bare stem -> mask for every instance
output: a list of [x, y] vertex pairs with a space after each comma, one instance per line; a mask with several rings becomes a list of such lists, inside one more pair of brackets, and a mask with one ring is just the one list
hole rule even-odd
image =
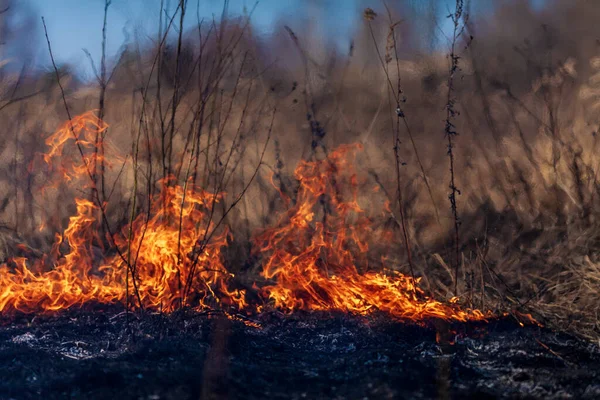
[[456, 53], [456, 44], [458, 39], [462, 33], [463, 28], [460, 24], [463, 11], [463, 0], [456, 0], [456, 5], [454, 13], [448, 16], [451, 20], [453, 24], [453, 33], [450, 54], [450, 66], [448, 80], [448, 89], [446, 107], [445, 134], [447, 141], [447, 154], [449, 158], [450, 182], [450, 190], [449, 199], [454, 222], [454, 247], [455, 255], [454, 278], [454, 294], [458, 295], [458, 275], [460, 263], [460, 243], [459, 230], [460, 222], [457, 209], [457, 195], [460, 195], [460, 190], [457, 188], [455, 180], [455, 155], [453, 150], [455, 145], [454, 140], [458, 134], [455, 128], [453, 121], [459, 113], [455, 108], [456, 99], [454, 94], [455, 88], [454, 83], [455, 75], [459, 68], [458, 66], [460, 57]]

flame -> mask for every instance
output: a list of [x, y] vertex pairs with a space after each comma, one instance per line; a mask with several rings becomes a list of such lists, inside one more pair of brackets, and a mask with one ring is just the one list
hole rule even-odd
[[[140, 299], [144, 307], [155, 310], [172, 311], [182, 303], [208, 309], [210, 300], [240, 309], [245, 307], [244, 292], [226, 287], [230, 275], [222, 264], [220, 249], [227, 242], [227, 232], [215, 235], [196, 258], [188, 257], [195, 246], [196, 239], [204, 234], [206, 217], [199, 207], [207, 201], [215, 201], [214, 196], [199, 192], [193, 194], [189, 188], [185, 201], [182, 187], [166, 187], [161, 196], [155, 200], [153, 208], [161, 210], [164, 199], [170, 204], [146, 221], [145, 215], [139, 215], [132, 224], [134, 234], [129, 247], [126, 237], [115, 235], [121, 252], [97, 263], [94, 249], [97, 207], [88, 200], [76, 199], [77, 213], [72, 217], [63, 235], [57, 235], [50, 256], [42, 260], [30, 263], [24, 258], [13, 259], [13, 268], [8, 264], [0, 266], [0, 311], [57, 311], [90, 302], [112, 303], [124, 301], [127, 294], [125, 278], [129, 270], [124, 254], [132, 254]], [[189, 278], [191, 290], [185, 299], [183, 290]], [[70, 250], [64, 255], [60, 256], [60, 249], [66, 242]], [[175, 217], [183, 214], [181, 229]], [[58, 262], [48, 265], [48, 259], [58, 258]]]
[[[132, 226], [133, 237], [131, 241], [126, 240], [129, 227], [124, 228], [123, 237], [117, 243], [126, 251], [136, 255], [134, 262], [142, 303], [148, 308], [160, 308], [166, 311], [173, 311], [181, 302], [185, 303], [191, 298], [196, 298], [192, 303], [202, 308], [208, 307], [207, 296], [217, 303], [222, 302], [229, 306], [235, 305], [238, 309], [245, 308], [244, 291], [229, 289], [225, 281], [232, 276], [223, 265], [220, 248], [226, 246], [229, 235], [226, 230], [213, 236], [194, 256], [198, 240], [214, 230], [214, 224], [203, 210], [209, 209], [213, 203], [219, 202], [222, 196], [199, 191], [190, 184], [184, 187], [177, 185], [167, 185], [164, 181], [162, 196], [155, 199], [151, 209], [156, 211], [148, 222], [143, 214], [137, 217]], [[111, 263], [102, 268], [106, 271], [111, 271], [115, 267], [120, 270], [126, 269], [127, 265], [122, 258], [114, 257]], [[184, 290], [187, 285], [196, 290], [186, 295]], [[222, 296], [216, 296], [217, 290]]]
[[[276, 227], [267, 229], [256, 239], [260, 254], [268, 254], [262, 275], [275, 283], [263, 288], [276, 307], [290, 312], [298, 309], [311, 310], [340, 310], [364, 315], [376, 310], [386, 312], [398, 318], [418, 321], [427, 318], [437, 318], [462, 321], [485, 319], [485, 315], [479, 310], [462, 310], [453, 304], [456, 299], [447, 304], [428, 298], [418, 286], [419, 281], [395, 271], [386, 273], [369, 271], [366, 254], [375, 234], [372, 223], [358, 202], [358, 181], [353, 169], [353, 156], [361, 145], [347, 145], [339, 148], [322, 160], [301, 162], [294, 172], [299, 185], [296, 202], [283, 217]], [[343, 193], [345, 188], [350, 188], [350, 194]]]
[[[108, 129], [108, 125], [96, 116], [93, 110], [75, 117], [61, 125], [55, 132], [46, 139], [45, 143], [49, 147], [49, 151], [43, 155], [44, 162], [50, 166], [55, 166], [61, 173], [64, 180], [70, 182], [78, 176], [86, 176], [92, 172], [91, 166], [95, 163], [99, 163], [104, 160], [103, 155], [96, 151], [97, 145], [97, 138]], [[72, 141], [75, 142], [78, 153], [73, 157], [61, 157], [66, 145]], [[52, 161], [58, 157], [62, 158], [59, 166], [54, 164]]]
[[[228, 287], [228, 282], [232, 276], [223, 266], [221, 248], [226, 245], [229, 235], [226, 230], [211, 235], [211, 240], [198, 247], [198, 241], [214, 231], [214, 224], [205, 211], [221, 199], [222, 195], [203, 192], [190, 183], [180, 187], [169, 178], [162, 182], [162, 191], [153, 199], [149, 214], [141, 213], [112, 238], [116, 248], [112, 255], [103, 257], [97, 247], [103, 242], [97, 235], [98, 206], [87, 199], [75, 199], [76, 210], [63, 234], [56, 234], [55, 241], [49, 254], [39, 260], [16, 258], [0, 267], [0, 312], [5, 313], [13, 311], [29, 312], [61, 310], [91, 302], [109, 303], [124, 302], [127, 297], [135, 298], [142, 307], [169, 312], [181, 305], [188, 305], [202, 309], [217, 305], [241, 309], [246, 306], [243, 291]], [[85, 113], [59, 128], [46, 142], [50, 149], [43, 159], [49, 164], [62, 153], [65, 147], [71, 140], [86, 149], [94, 145], [95, 132], [105, 130], [108, 126], [91, 113]], [[92, 156], [89, 151], [81, 153], [81, 163], [71, 162], [68, 167], [59, 169], [61, 177], [70, 181], [87, 170]]]
[[[95, 221], [93, 216], [94, 206], [90, 201], [77, 199], [77, 214], [71, 217], [68, 226], [63, 235], [57, 235], [50, 257], [34, 262], [28, 267], [26, 258], [17, 258], [13, 260], [15, 266], [4, 265], [0, 266], [0, 311], [20, 310], [25, 312], [42, 310], [54, 311], [82, 304], [91, 300], [109, 303], [119, 298], [123, 289], [119, 287], [119, 281], [113, 281], [113, 276], [102, 277], [90, 274], [93, 266], [93, 251], [90, 245], [93, 235], [91, 228]], [[61, 244], [68, 243], [69, 252], [49, 269], [46, 264], [48, 258], [59, 257]]]
[[[181, 306], [222, 310], [224, 314], [236, 318], [230, 311], [264, 311], [265, 305], [247, 304], [245, 291], [236, 289], [232, 283], [233, 276], [225, 267], [222, 251], [232, 237], [226, 228], [217, 229], [210, 210], [223, 199], [224, 194], [205, 192], [190, 181], [180, 184], [171, 177], [159, 182], [161, 190], [151, 201], [149, 211], [142, 212], [110, 237], [111, 249], [100, 248], [104, 240], [98, 236], [100, 206], [86, 199], [75, 199], [76, 211], [62, 234], [56, 234], [51, 252], [40, 259], [16, 258], [0, 266], [0, 312], [52, 312], [92, 302], [124, 304], [129, 297], [129, 306], [170, 312]], [[419, 286], [420, 278], [413, 279], [397, 271], [386, 271], [378, 264], [376, 269], [369, 265], [369, 254], [376, 253], [384, 266], [389, 258], [380, 251], [394, 235], [389, 231], [379, 231], [359, 202], [359, 179], [353, 169], [355, 154], [362, 146], [348, 144], [332, 152], [323, 160], [301, 161], [295, 171], [299, 187], [294, 198], [281, 193], [288, 207], [276, 225], [258, 234], [254, 241], [256, 251], [262, 255], [262, 276], [269, 282], [264, 288], [253, 284], [253, 290], [265, 293], [274, 307], [289, 312], [296, 310], [339, 310], [364, 315], [380, 310], [400, 319], [418, 321], [428, 318], [462, 321], [486, 319], [489, 315], [477, 310], [460, 309], [456, 297], [445, 303], [429, 298]], [[109, 126], [90, 112], [71, 119], [46, 140], [49, 150], [44, 156], [45, 162], [54, 167], [60, 156], [60, 176], [71, 183], [76, 177], [90, 177], [90, 167], [100, 156], [95, 150], [97, 132], [104, 132]], [[74, 141], [80, 158], [67, 157], [64, 148]], [[390, 213], [390, 204], [385, 202], [383, 213]], [[372, 248], [378, 241], [381, 246]]]

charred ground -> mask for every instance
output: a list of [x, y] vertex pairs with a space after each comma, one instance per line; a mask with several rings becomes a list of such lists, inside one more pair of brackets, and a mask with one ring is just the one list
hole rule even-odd
[[[521, 327], [511, 318], [493, 321], [487, 324], [473, 323], [449, 327], [435, 322], [428, 327], [391, 321], [384, 316], [364, 318], [338, 314], [297, 314], [291, 317], [269, 312], [260, 318], [261, 328], [250, 327], [241, 322], [204, 314], [147, 315], [141, 318], [130, 315], [129, 324], [125, 314], [110, 309], [102, 311], [70, 311], [55, 317], [23, 317], [17, 324], [4, 322], [0, 330], [0, 399], [107, 398], [166, 399], [205, 398], [576, 398], [598, 398], [600, 394], [599, 348], [571, 336], [532, 326]], [[436, 332], [447, 328], [458, 332], [454, 345], [436, 343]]]

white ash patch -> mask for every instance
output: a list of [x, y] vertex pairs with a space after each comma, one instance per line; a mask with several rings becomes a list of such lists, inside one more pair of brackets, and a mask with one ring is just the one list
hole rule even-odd
[[29, 345], [33, 344], [39, 340], [32, 334], [33, 333], [27, 332], [26, 333], [12, 337], [11, 342], [18, 344], [29, 344]]

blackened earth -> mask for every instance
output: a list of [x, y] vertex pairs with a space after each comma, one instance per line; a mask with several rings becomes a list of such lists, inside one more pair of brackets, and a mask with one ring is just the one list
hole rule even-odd
[[[27, 316], [4, 318], [0, 322], [0, 399], [206, 399], [219, 398], [242, 399], [369, 399], [484, 398], [600, 399], [600, 352], [597, 346], [570, 336], [535, 326], [520, 327], [514, 320], [504, 319], [484, 324], [464, 324], [449, 326], [439, 323], [424, 327], [391, 321], [384, 316], [364, 318], [338, 314], [300, 314], [286, 316], [270, 313], [260, 317], [261, 329], [216, 315], [194, 314], [128, 316], [113, 309], [98, 309], [91, 311], [76, 311], [50, 317]], [[441, 344], [436, 343], [436, 332], [441, 333]]]

